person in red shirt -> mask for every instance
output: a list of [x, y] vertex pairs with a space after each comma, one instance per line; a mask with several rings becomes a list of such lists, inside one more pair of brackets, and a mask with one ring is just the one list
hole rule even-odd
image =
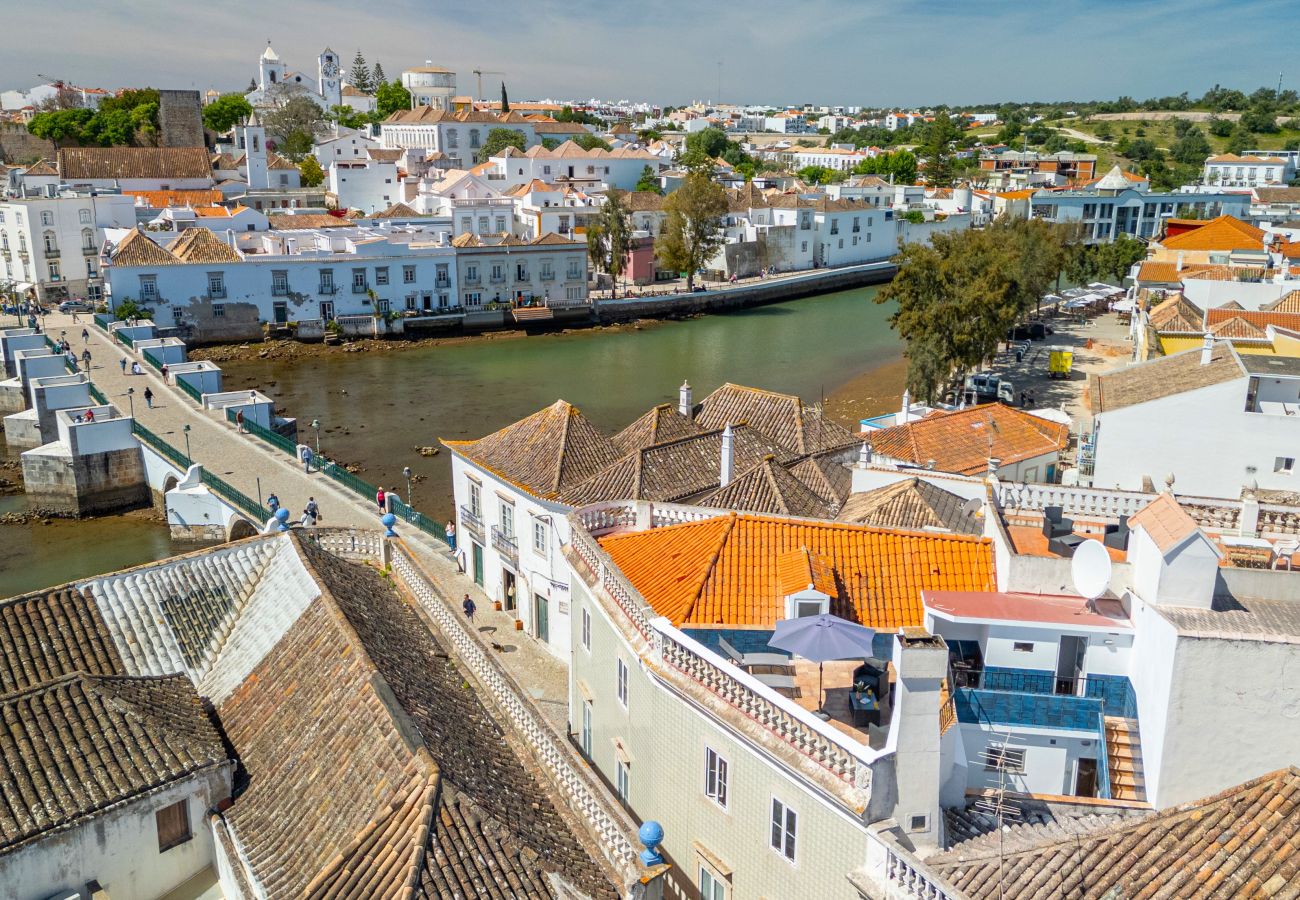
[[382, 486], [378, 488], [376, 496], [376, 502], [380, 512], [382, 513], [387, 512], [386, 503], [386, 492]]

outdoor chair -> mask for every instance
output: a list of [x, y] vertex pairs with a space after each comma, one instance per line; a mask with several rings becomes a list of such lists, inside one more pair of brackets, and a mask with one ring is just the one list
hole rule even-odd
[[719, 638], [719, 646], [723, 654], [732, 661], [746, 669], [757, 667], [787, 667], [792, 663], [788, 655], [776, 652], [763, 652], [741, 653], [724, 638]]

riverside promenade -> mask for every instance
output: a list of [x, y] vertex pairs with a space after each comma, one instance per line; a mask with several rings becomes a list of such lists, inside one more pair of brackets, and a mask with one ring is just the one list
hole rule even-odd
[[[187, 448], [184, 427], [190, 425], [187, 456], [246, 496], [258, 501], [274, 491], [296, 524], [309, 497], [314, 497], [320, 506], [322, 527], [346, 527], [381, 530], [380, 514], [373, 497], [366, 498], [348, 490], [318, 470], [304, 473], [302, 464], [250, 434], [239, 434], [221, 411], [204, 410], [178, 388], [166, 384], [158, 371], [142, 363], [143, 375], [128, 374], [138, 357], [94, 324], [89, 314], [81, 315], [75, 325], [70, 315], [47, 314], [44, 329], [53, 340], [65, 336], [78, 356], [88, 346], [92, 356], [89, 375], [96, 388], [125, 415], [133, 414], [140, 424], [184, 454]], [[512, 616], [492, 610], [491, 599], [469, 578], [462, 574], [446, 544], [400, 520], [395, 529], [433, 584], [441, 600], [460, 615], [462, 597], [468, 593], [477, 604], [476, 626], [484, 640], [504, 648], [496, 657], [520, 684], [525, 685], [538, 709], [562, 736], [567, 730], [567, 668], [525, 634], [516, 630]], [[148, 407], [143, 396], [146, 386], [153, 392], [153, 408]], [[88, 344], [81, 337], [83, 327], [90, 335]], [[127, 359], [126, 375], [119, 361]]]

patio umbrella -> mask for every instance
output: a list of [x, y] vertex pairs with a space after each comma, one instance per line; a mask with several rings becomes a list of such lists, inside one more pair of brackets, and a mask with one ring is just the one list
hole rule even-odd
[[811, 616], [777, 621], [772, 638], [768, 642], [769, 646], [795, 654], [819, 663], [819, 711], [822, 706], [822, 668], [823, 662], [872, 656], [873, 630], [830, 614]]

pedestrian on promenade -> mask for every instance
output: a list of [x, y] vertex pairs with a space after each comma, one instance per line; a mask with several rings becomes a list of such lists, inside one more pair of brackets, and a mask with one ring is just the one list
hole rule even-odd
[[139, 375], [143, 374], [142, 369], [138, 361], [134, 361], [131, 365], [131, 375]]
[[280, 507], [280, 502], [278, 496], [273, 492], [267, 496], [267, 505], [273, 516]]
[[83, 327], [81, 334], [83, 339], [83, 343], [88, 344], [89, 338], [89, 334], [88, 329]]
[[87, 371], [89, 371], [91, 367], [91, 353], [87, 347], [81, 354], [81, 359]]
[[462, 607], [465, 614], [472, 624], [477, 607], [468, 593], [466, 593], [463, 600]]
[[305, 527], [308, 526], [315, 526], [320, 518], [319, 508], [313, 497], [309, 497], [309, 500], [304, 509], [301, 525]]
[[300, 457], [303, 463], [305, 473], [310, 473], [313, 456], [311, 448], [304, 445], [301, 451]]
[[153, 393], [150, 387], [146, 386], [143, 395], [146, 402], [147, 408], [153, 409]]
[[387, 495], [383, 487], [379, 486], [376, 495], [376, 501], [379, 511], [382, 513], [387, 511], [386, 506]]
[[445, 530], [448, 545], [452, 552], [454, 553], [456, 549], [456, 530], [454, 520], [449, 520], [446, 525]]
[[127, 365], [127, 361], [126, 357], [123, 357], [119, 360], [122, 373], [124, 376], [126, 373]]
[[79, 324], [78, 314], [77, 310], [72, 310], [72, 320], [74, 324]]
[[168, 364], [163, 364], [160, 369], [160, 373], [166, 383], [167, 377], [168, 379], [169, 368]]
[[1029, 392], [1028, 400], [1029, 402], [1029, 408], [1033, 408], [1035, 405], [1035, 392], [1031, 389]]
[[65, 358], [70, 369], [74, 372], [78, 371], [78, 364], [76, 354], [69, 350], [65, 352]]
[[236, 411], [235, 421], [237, 426], [237, 433], [245, 433], [244, 417], [244, 413], [242, 409]]

